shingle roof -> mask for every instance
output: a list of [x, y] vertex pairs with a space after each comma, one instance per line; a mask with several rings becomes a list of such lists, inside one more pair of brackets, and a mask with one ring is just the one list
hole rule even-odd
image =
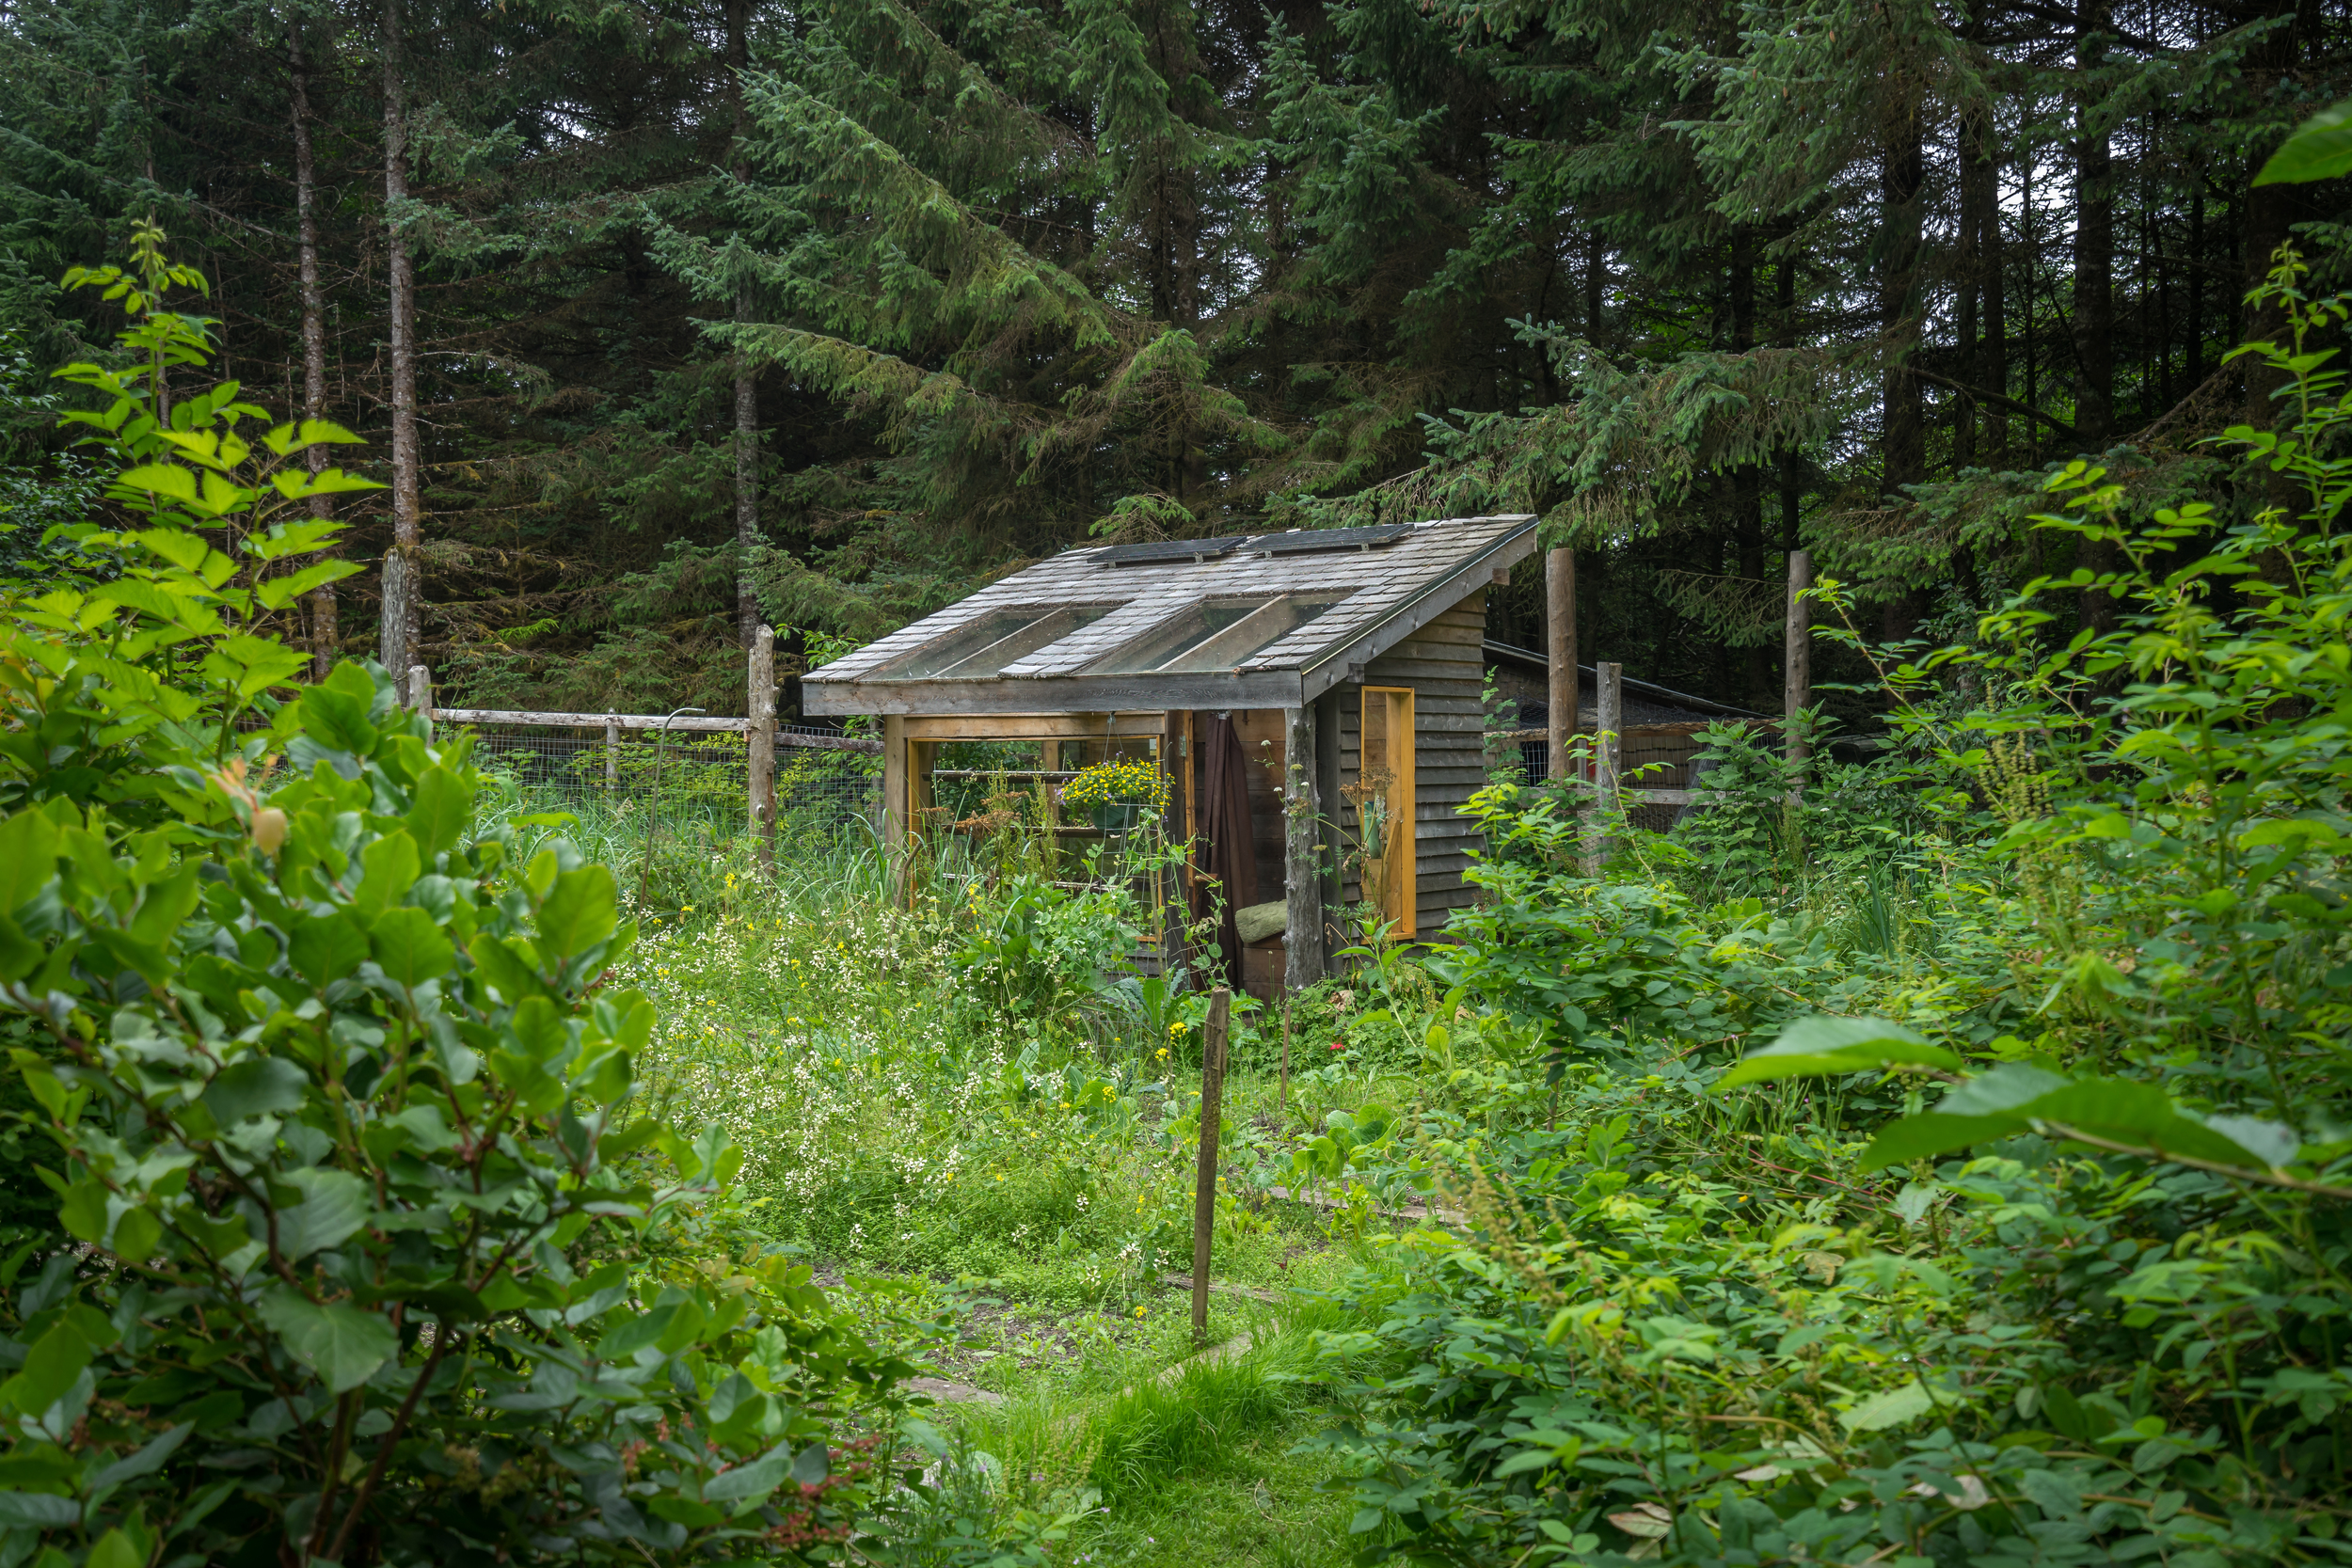
[[[1392, 543], [1332, 551], [1308, 531], [1256, 536], [1216, 559], [1111, 565], [1104, 548], [1072, 550], [1008, 577], [803, 677], [804, 702], [811, 712], [917, 711], [918, 688], [961, 694], [992, 710], [1070, 711], [1117, 695], [1126, 706], [1139, 679], [1167, 689], [1168, 704], [1292, 689], [1284, 676], [1296, 673], [1304, 698], [1315, 695], [1311, 673], [1335, 663], [1362, 662], [1492, 578], [1535, 548], [1534, 517], [1522, 515], [1442, 519], [1417, 524]], [[1282, 595], [1339, 596], [1336, 604], [1229, 668], [1202, 674], [1113, 676], [1098, 668], [1108, 657], [1202, 601]], [[895, 678], [885, 666], [993, 614], [1075, 606], [1103, 608], [1099, 617], [996, 670], [962, 676]]]

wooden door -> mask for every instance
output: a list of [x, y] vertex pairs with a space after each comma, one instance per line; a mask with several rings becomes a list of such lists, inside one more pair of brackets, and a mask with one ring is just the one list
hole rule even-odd
[[1365, 858], [1361, 892], [1393, 926], [1394, 937], [1415, 936], [1417, 897], [1415, 811], [1415, 693], [1411, 688], [1362, 687], [1357, 796], [1359, 847]]

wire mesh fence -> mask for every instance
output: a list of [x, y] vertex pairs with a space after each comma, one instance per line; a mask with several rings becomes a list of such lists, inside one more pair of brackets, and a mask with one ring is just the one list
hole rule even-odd
[[[519, 804], [641, 825], [658, 821], [668, 831], [698, 830], [697, 836], [724, 837], [747, 829], [750, 820], [748, 740], [743, 733], [660, 732], [560, 723], [501, 722], [452, 723], [474, 736], [477, 765], [511, 791]], [[838, 740], [837, 733], [799, 726], [779, 726], [775, 792], [779, 844], [789, 845], [871, 833], [879, 818], [882, 759], [872, 753], [792, 745], [794, 735]]]

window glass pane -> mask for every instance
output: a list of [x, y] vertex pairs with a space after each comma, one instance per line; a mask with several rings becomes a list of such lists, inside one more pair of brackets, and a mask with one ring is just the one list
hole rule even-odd
[[1201, 673], [1231, 669], [1317, 616], [1345, 595], [1267, 595], [1200, 601], [1185, 608], [1089, 669], [1089, 673]]
[[1034, 607], [993, 611], [881, 667], [866, 678], [898, 680], [946, 677], [978, 677], [992, 674], [1108, 613], [1110, 605], [1089, 605], [1041, 610]]

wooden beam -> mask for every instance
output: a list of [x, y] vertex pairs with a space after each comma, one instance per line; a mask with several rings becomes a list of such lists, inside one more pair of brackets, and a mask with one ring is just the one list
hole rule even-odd
[[1575, 551], [1570, 546], [1550, 549], [1546, 560], [1549, 778], [1556, 783], [1568, 777], [1570, 736], [1579, 729], [1581, 694], [1577, 653]]
[[803, 709], [812, 714], [897, 714], [933, 716], [1001, 716], [1052, 713], [1160, 712], [1171, 707], [1217, 708], [1274, 708], [1299, 705], [1301, 673], [1294, 669], [1223, 673], [1045, 675], [1041, 676], [822, 682], [803, 678]]
[[1110, 712], [1080, 712], [983, 715], [918, 714], [902, 717], [909, 740], [919, 740], [1097, 739], [1117, 736], [1148, 736], [1159, 735], [1166, 720], [1163, 710]]
[[1285, 989], [1295, 992], [1324, 978], [1322, 930], [1325, 922], [1317, 819], [1319, 816], [1315, 707], [1302, 705], [1285, 710], [1285, 793], [1283, 805], [1286, 911]]

